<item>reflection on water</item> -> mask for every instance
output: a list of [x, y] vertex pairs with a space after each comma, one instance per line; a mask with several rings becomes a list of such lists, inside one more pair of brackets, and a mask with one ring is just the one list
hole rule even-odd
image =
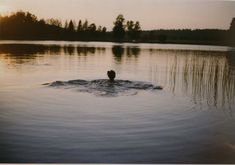
[[59, 54], [63, 51], [65, 54], [69, 54], [72, 55], [75, 53], [75, 49], [77, 48], [77, 52], [78, 54], [82, 53], [86, 54], [89, 52], [94, 54], [97, 48], [98, 51], [103, 50], [105, 50], [105, 48], [85, 47], [78, 46], [76, 47], [73, 45], [63, 45], [65, 46], [57, 45], [49, 45], [25, 44], [0, 44], [0, 48], [1, 54], [23, 55], [44, 54]]
[[[142, 44], [86, 43], [74, 42], [34, 42], [30, 43], [9, 41], [1, 42], [0, 47], [0, 162], [23, 163], [31, 162], [60, 163], [235, 163], [234, 153], [235, 137], [234, 131], [235, 87], [235, 53], [226, 48], [209, 46]], [[106, 72], [111, 69], [115, 70], [117, 74], [117, 81], [113, 84], [106, 80]], [[164, 90], [153, 90], [158, 85], [162, 86]], [[52, 81], [49, 86], [41, 85]], [[107, 98], [99, 96], [117, 96]]]
[[114, 54], [115, 59], [117, 62], [121, 62], [122, 58], [122, 57], [124, 54], [124, 48], [121, 46], [113, 46], [112, 50], [113, 56]]
[[[205, 101], [208, 105], [218, 107], [229, 106], [234, 103], [235, 93], [235, 85], [234, 52], [230, 51], [227, 52], [223, 51], [207, 51], [185, 50], [168, 50], [156, 48], [157, 49], [147, 49], [136, 46], [114, 45], [111, 49], [114, 59], [113, 57], [117, 69], [124, 66], [127, 67], [131, 67], [135, 69], [142, 67], [148, 67], [144, 74], [150, 74], [150, 81], [158, 85], [162, 85], [168, 88], [172, 93], [180, 93], [191, 97], [195, 103]], [[48, 45], [44, 44], [40, 45], [36, 44], [0, 44], [0, 50], [1, 60], [8, 61], [9, 65], [13, 65], [14, 63], [21, 64], [27, 62], [37, 61], [38, 58], [43, 58], [40, 56], [51, 55], [67, 55], [82, 56], [86, 57], [88, 55], [107, 54], [109, 57], [110, 53], [109, 48], [101, 47], [96, 47], [76, 45], [69, 44], [65, 45]], [[88, 63], [87, 59], [83, 59], [82, 63]], [[122, 72], [130, 72], [128, 70]], [[141, 80], [141, 75], [139, 79], [137, 80]], [[160, 67], [161, 71], [158, 70]]]
[[235, 70], [229, 66], [226, 56], [227, 52], [192, 52], [175, 52], [175, 56], [173, 57], [172, 61], [169, 66], [169, 81], [172, 92], [175, 92], [176, 90], [180, 90], [189, 95], [191, 95], [192, 99], [197, 103], [198, 101], [205, 100], [208, 105], [219, 106], [228, 106], [234, 103], [235, 91], [235, 79], [234, 74]]
[[228, 63], [232, 70], [233, 68], [234, 70], [235, 64], [235, 51], [229, 51], [227, 54], [227, 59]]
[[124, 52], [127, 57], [135, 56], [137, 58], [140, 53], [141, 49], [137, 47], [133, 47], [127, 46], [124, 50], [123, 46], [117, 45], [116, 45], [112, 47], [112, 52], [115, 58], [116, 62], [121, 62], [122, 58], [124, 54]]
[[[61, 52], [61, 46], [57, 45], [45, 45], [27, 44], [0, 44], [0, 53], [3, 54], [8, 54], [17, 57], [17, 56], [26, 55], [44, 54], [57, 54]], [[30, 59], [30, 56], [29, 57]]]

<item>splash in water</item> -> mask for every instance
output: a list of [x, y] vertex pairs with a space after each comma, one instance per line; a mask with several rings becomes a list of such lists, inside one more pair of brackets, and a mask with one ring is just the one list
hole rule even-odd
[[51, 83], [43, 84], [48, 86], [51, 87], [67, 89], [72, 89], [70, 88], [76, 89], [76, 91], [82, 92], [86, 92], [91, 93], [98, 96], [114, 96], [131, 95], [135, 95], [137, 94], [139, 90], [160, 90], [163, 88], [160, 86], [155, 86], [152, 84], [144, 82], [136, 81], [123, 80], [119, 80], [111, 81], [107, 79], [98, 79], [96, 80], [89, 81], [85, 80], [80, 80], [60, 81], [56, 81]]

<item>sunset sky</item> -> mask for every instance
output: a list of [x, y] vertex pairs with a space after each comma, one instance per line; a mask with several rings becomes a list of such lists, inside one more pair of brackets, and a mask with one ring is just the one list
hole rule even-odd
[[109, 30], [112, 28], [114, 19], [118, 14], [122, 13], [127, 20], [131, 19], [140, 21], [142, 28], [146, 30], [163, 28], [164, 29], [193, 28], [191, 29], [200, 28], [217, 28], [228, 29], [232, 18], [235, 17], [235, 1], [203, 0], [0, 0], [0, 14], [5, 15], [18, 10], [28, 11], [34, 14], [40, 18], [57, 18], [63, 21], [67, 19], [79, 20], [80, 19], [84, 20], [88, 19], [89, 22], [93, 22], [99, 25], [106, 26]]

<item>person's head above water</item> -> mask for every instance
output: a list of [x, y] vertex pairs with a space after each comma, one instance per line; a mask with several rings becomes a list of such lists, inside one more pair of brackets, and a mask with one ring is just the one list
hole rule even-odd
[[110, 80], [110, 81], [114, 81], [114, 80], [116, 76], [116, 75], [115, 71], [111, 70], [106, 72], [108, 73], [107, 74]]

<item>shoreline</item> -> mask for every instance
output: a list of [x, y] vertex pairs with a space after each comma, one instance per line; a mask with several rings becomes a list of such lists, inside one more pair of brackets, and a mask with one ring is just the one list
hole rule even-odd
[[41, 41], [58, 42], [97, 42], [114, 43], [123, 44], [127, 43], [132, 44], [160, 44], [165, 45], [169, 44], [182, 45], [196, 45], [213, 46], [222, 46], [233, 47], [235, 46], [229, 45], [229, 43], [222, 42], [222, 41], [218, 43], [209, 42], [195, 41], [189, 42], [191, 41], [178, 41], [180, 42], [176, 41], [163, 42], [151, 41], [123, 41], [105, 40], [63, 40], [45, 39], [0, 39], [0, 43], [2, 41], [34, 41], [32, 42], [36, 41], [40, 42]]

